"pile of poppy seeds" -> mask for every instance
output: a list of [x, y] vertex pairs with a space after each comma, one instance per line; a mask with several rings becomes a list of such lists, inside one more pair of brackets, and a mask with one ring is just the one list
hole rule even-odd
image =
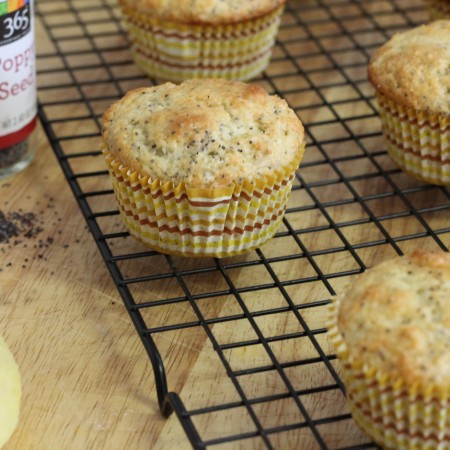
[[0, 243], [9, 243], [13, 239], [17, 238], [22, 235], [27, 238], [33, 237], [40, 233], [43, 229], [42, 227], [36, 224], [36, 214], [31, 212], [23, 214], [17, 211], [12, 212], [7, 216], [0, 210]]
[[[0, 210], [0, 272], [14, 264], [4, 256], [12, 247], [17, 247], [39, 249], [39, 252], [32, 252], [33, 256], [29, 258], [25, 258], [22, 264], [22, 268], [26, 268], [30, 260], [46, 260], [45, 251], [54, 241], [53, 236], [45, 236], [44, 227], [46, 220], [48, 224], [48, 212], [44, 220], [44, 211], [34, 212], [26, 212], [21, 209], [13, 211]], [[51, 197], [46, 197], [46, 209], [54, 209], [54, 199]], [[63, 220], [58, 215], [56, 208], [54, 212], [55, 222], [52, 224], [55, 225]], [[61, 235], [61, 229], [57, 232]], [[13, 263], [17, 264], [15, 258]], [[67, 248], [68, 244], [62, 247]], [[40, 206], [38, 201], [37, 206]]]

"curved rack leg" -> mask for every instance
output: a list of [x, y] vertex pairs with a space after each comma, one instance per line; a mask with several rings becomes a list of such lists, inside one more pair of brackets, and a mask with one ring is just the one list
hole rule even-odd
[[164, 365], [162, 359], [155, 343], [150, 335], [141, 335], [141, 337], [148, 355], [153, 368], [159, 408], [162, 414], [167, 418], [172, 414], [173, 410], [171, 403], [167, 401], [168, 394], [167, 381]]
[[198, 450], [202, 450], [207, 449], [205, 445], [202, 441], [186, 409], [183, 403], [177, 393], [169, 392], [166, 397], [164, 401], [162, 412], [167, 408], [170, 412], [174, 411], [179, 419], [181, 425], [194, 449]]

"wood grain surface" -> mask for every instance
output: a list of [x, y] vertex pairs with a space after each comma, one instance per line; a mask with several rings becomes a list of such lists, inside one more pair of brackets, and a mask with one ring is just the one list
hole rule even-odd
[[[20, 423], [4, 450], [49, 450], [182, 449], [191, 448], [175, 415], [165, 420], [159, 412], [153, 374], [148, 358], [53, 153], [47, 137], [39, 129], [39, 148], [35, 160], [25, 171], [0, 182], [0, 210], [6, 214], [33, 212], [41, 230], [30, 237], [22, 235], [8, 243], [0, 243], [0, 331], [18, 362], [22, 376], [23, 392]], [[312, 105], [301, 110], [301, 117], [311, 134], [302, 177], [315, 187], [307, 194], [303, 188], [292, 193], [289, 209], [310, 204], [313, 195], [317, 202], [349, 200], [344, 206], [329, 204], [326, 217], [317, 207], [289, 213], [289, 222], [294, 228], [321, 230], [300, 235], [322, 273], [331, 274], [345, 271], [348, 276], [330, 276], [328, 282], [334, 291], [340, 292], [360, 268], [342, 242], [356, 247], [356, 254], [367, 267], [396, 254], [394, 246], [385, 240], [384, 232], [393, 237], [413, 236], [394, 243], [404, 252], [417, 248], [439, 248], [425, 227], [437, 230], [448, 227], [448, 194], [438, 189], [414, 190], [420, 183], [397, 170], [386, 154], [379, 151], [384, 145], [378, 133], [362, 138], [373, 158], [360, 158], [357, 163], [344, 157], [360, 153], [359, 144], [342, 139], [349, 132], [329, 123], [337, 113], [341, 119], [371, 113], [366, 101], [356, 100], [353, 86], [327, 87], [326, 79], [334, 74], [314, 74], [314, 80], [327, 102], [337, 101], [332, 113], [328, 107], [317, 106], [317, 92], [306, 90], [296, 93], [294, 89], [309, 84], [294, 71], [292, 59], [282, 60], [283, 51], [297, 52], [302, 63], [320, 67], [329, 63], [313, 40], [289, 43], [290, 27], [279, 34], [286, 46], [276, 49], [268, 74], [293, 73], [274, 84], [293, 91], [285, 96], [293, 107]], [[292, 314], [282, 310], [286, 302], [276, 287], [252, 291], [254, 284], [274, 283], [273, 277], [261, 264], [232, 268], [227, 273], [236, 287], [243, 288], [242, 301], [255, 318], [258, 329], [268, 338], [292, 334], [292, 339], [272, 340], [269, 347], [278, 360], [287, 363], [284, 371], [297, 391], [334, 383], [329, 373], [314, 365], [289, 367], [289, 361], [318, 357], [317, 351], [303, 335], [304, 330]], [[202, 327], [193, 327], [154, 335], [165, 362], [170, 390], [177, 392], [190, 410], [241, 400]], [[46, 108], [47, 116], [56, 120], [69, 114], [81, 119], [54, 124], [59, 136], [92, 132], [93, 137], [82, 141], [91, 148], [100, 148], [97, 124], [84, 118], [89, 112], [83, 102], [72, 101], [72, 87], [65, 71], [43, 72], [39, 78], [41, 101], [68, 99], [67, 103]], [[299, 277], [317, 276], [305, 257], [276, 261], [276, 257], [300, 253], [297, 243], [288, 234], [264, 245], [264, 256], [274, 258], [272, 269], [296, 304], [329, 299], [330, 293], [321, 281], [288, 284]], [[248, 340], [250, 345], [223, 350], [233, 371], [272, 364], [249, 322], [237, 319], [210, 325], [220, 346]], [[198, 416], [193, 419], [205, 440], [254, 431], [254, 424], [243, 406]], [[227, 290], [227, 283], [212, 261], [173, 258], [179, 270], [212, 269], [184, 278], [191, 294]], [[291, 398], [281, 395], [278, 401], [256, 403], [253, 408], [264, 427], [269, 428], [302, 422], [301, 412]], [[313, 420], [348, 413], [341, 390], [335, 389], [304, 396], [303, 400]], [[286, 393], [286, 386], [276, 370], [267, 370], [238, 378], [248, 398]], [[318, 426], [330, 449], [370, 442], [349, 419]], [[187, 301], [152, 309], [144, 319], [152, 327], [196, 321], [197, 317]], [[137, 302], [180, 297], [180, 287], [171, 277], [130, 287]], [[320, 448], [307, 427], [271, 435], [272, 447], [283, 450]], [[239, 316], [243, 311], [233, 295], [223, 295], [197, 304], [204, 318]], [[135, 276], [168, 271], [164, 257], [154, 256], [149, 259], [122, 261], [121, 272]], [[370, 93], [361, 63], [362, 53], [357, 49], [340, 55], [349, 65], [348, 76], [356, 80], [361, 93]], [[319, 37], [335, 31], [333, 21], [320, 27], [324, 12], [309, 0], [310, 33]], [[325, 327], [324, 305], [301, 312], [311, 330]], [[359, 135], [379, 129], [376, 117], [347, 122], [352, 132]], [[264, 449], [261, 438], [255, 438], [214, 446], [218, 449]], [[38, 48], [41, 55], [52, 53], [55, 47], [42, 23], [38, 22]], [[58, 52], [69, 52], [68, 62], [75, 64], [81, 44], [75, 39], [62, 40]], [[399, 18], [388, 1], [372, 2], [390, 13], [380, 17], [380, 27], [398, 23]], [[133, 64], [113, 67], [130, 73], [130, 80], [120, 83], [123, 90], [143, 84]], [[313, 144], [327, 133], [330, 143], [323, 146], [330, 158], [337, 158], [336, 168], [318, 163], [324, 155]], [[74, 171], [84, 165], [90, 170], [104, 169], [102, 158], [79, 158], [71, 161]], [[395, 185], [410, 191], [401, 199], [395, 194], [376, 196], [393, 190], [384, 177], [376, 175], [380, 168], [390, 172]], [[347, 27], [356, 33], [367, 26], [367, 19], [356, 6]], [[129, 238], [113, 243], [116, 254], [141, 250], [140, 245]], [[108, 178], [93, 179], [87, 178], [80, 181], [87, 190], [110, 188]], [[89, 200], [94, 212], [114, 208], [112, 196]], [[84, 86], [84, 94], [95, 88], [96, 96], [117, 94], [108, 83]], [[91, 71], [78, 70], [76, 82], [103, 78], [104, 68]], [[101, 222], [102, 232], [123, 230], [117, 217]], [[39, 69], [61, 67], [60, 58], [42, 57]], [[383, 36], [374, 31], [372, 37], [358, 36], [360, 44], [383, 42]], [[352, 183], [320, 184], [315, 181], [352, 176]], [[332, 353], [325, 332], [315, 336], [325, 352]], [[108, 106], [108, 99], [89, 103], [98, 115]], [[343, 41], [320, 41], [327, 51], [341, 48]], [[102, 12], [87, 11], [79, 16], [87, 22]], [[368, 210], [374, 217], [384, 216], [381, 228], [368, 219]], [[426, 13], [418, 6], [414, 11], [416, 21], [425, 20]], [[77, 144], [69, 140], [63, 144], [68, 153], [77, 151]], [[43, 87], [57, 83], [59, 76], [65, 88], [48, 90]], [[450, 232], [439, 234], [442, 244], [450, 246]], [[105, 52], [104, 58], [112, 62], [124, 56]], [[328, 226], [329, 220], [340, 224], [340, 236]], [[252, 261], [255, 252], [232, 261]], [[280, 313], [264, 315], [265, 309], [280, 308]], [[271, 91], [275, 87], [262, 79], [259, 84]], [[284, 24], [294, 23], [293, 15], [285, 14]], [[422, 211], [426, 224], [410, 211]], [[328, 255], [320, 252], [325, 249], [343, 248]], [[61, 36], [78, 31], [60, 28]], [[82, 64], [88, 64], [91, 57], [84, 52]], [[99, 49], [104, 45], [101, 33], [96, 44]], [[355, 197], [366, 198], [364, 209]], [[74, 4], [83, 7], [89, 2], [75, 0]], [[51, 12], [52, 1], [41, 6]], [[58, 7], [67, 7], [67, 2], [57, 1]], [[107, 34], [110, 24], [102, 23]], [[357, 177], [373, 173], [373, 178]]]

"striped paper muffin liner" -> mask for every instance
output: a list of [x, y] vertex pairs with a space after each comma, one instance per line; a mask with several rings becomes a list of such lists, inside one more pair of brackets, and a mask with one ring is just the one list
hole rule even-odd
[[162, 183], [159, 179], [152, 180], [131, 170], [113, 157], [107, 149], [103, 151], [112, 180], [115, 193], [122, 219], [130, 234], [150, 247], [163, 253], [201, 257], [205, 256], [224, 257], [243, 253], [260, 246], [273, 237], [283, 218], [295, 175], [303, 154], [303, 147], [294, 161], [272, 175], [250, 182], [218, 189], [203, 189], [186, 187], [184, 183], [175, 185], [171, 182]]
[[240, 80], [248, 80], [260, 74], [268, 66], [284, 6], [279, 7], [270, 13], [258, 18], [228, 25], [191, 25], [153, 19], [122, 4], [122, 11], [131, 46], [131, 51], [136, 64], [149, 76], [162, 81], [180, 82], [190, 78], [220, 78]]
[[426, 0], [426, 4], [429, 15], [431, 21], [435, 20], [446, 19], [450, 19], [450, 2], [447, 0]]
[[376, 96], [379, 106], [383, 132], [386, 139], [387, 149], [394, 162], [404, 171], [424, 182], [439, 185], [450, 185], [450, 116], [445, 114], [429, 113], [406, 108], [387, 98], [376, 91]]
[[346, 388], [347, 403], [355, 421], [361, 429], [365, 432], [377, 443], [386, 449], [405, 450], [450, 450], [450, 392], [438, 386], [422, 385], [407, 386], [402, 380], [397, 380], [371, 366], [370, 362], [358, 361], [353, 358], [347, 345], [337, 327], [337, 320], [340, 298], [335, 298], [329, 307], [329, 338], [335, 349], [340, 362], [341, 376]]

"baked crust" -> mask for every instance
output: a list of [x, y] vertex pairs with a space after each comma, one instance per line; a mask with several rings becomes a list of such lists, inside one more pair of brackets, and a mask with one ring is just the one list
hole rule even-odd
[[348, 349], [353, 365], [360, 366], [365, 364], [388, 376], [392, 383], [400, 379], [409, 387], [418, 385], [430, 387], [434, 386], [444, 390], [450, 388], [450, 254], [442, 252], [427, 252], [417, 251], [410, 256], [399, 257], [382, 263], [362, 274], [340, 301], [338, 316], [338, 329]]
[[304, 150], [304, 129], [298, 117], [283, 99], [269, 94], [258, 86], [241, 82], [217, 79], [187, 80], [179, 85], [168, 83], [157, 86], [142, 88], [131, 91], [107, 110], [103, 117], [103, 137], [106, 145], [113, 156], [135, 172], [163, 182], [170, 181], [176, 184], [183, 182], [189, 187], [214, 188], [241, 184], [244, 180], [251, 181], [268, 175], [294, 161]]
[[237, 23], [257, 18], [270, 13], [285, 4], [286, 0], [172, 0], [119, 0], [123, 7], [127, 7], [144, 14], [152, 18], [186, 24], [201, 24], [221, 25]]
[[395, 35], [385, 44], [374, 52], [368, 67], [368, 79], [378, 91], [398, 104], [412, 109], [437, 113], [450, 114], [450, 20], [439, 20]]

